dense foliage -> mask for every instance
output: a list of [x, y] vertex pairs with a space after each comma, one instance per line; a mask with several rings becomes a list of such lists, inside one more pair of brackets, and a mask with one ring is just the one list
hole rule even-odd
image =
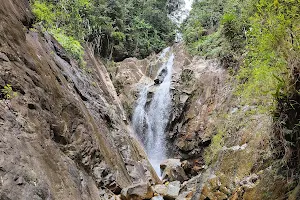
[[184, 39], [188, 46], [191, 53], [201, 55], [207, 58], [220, 58], [224, 65], [234, 65], [240, 59], [238, 59], [243, 52], [242, 50], [245, 45], [246, 31], [249, 27], [249, 16], [251, 16], [253, 12], [253, 8], [249, 9], [249, 5], [254, 3], [250, 0], [243, 1], [241, 0], [208, 0], [206, 1], [195, 1], [193, 8], [187, 21], [183, 25], [182, 30], [183, 28]]
[[37, 18], [37, 21], [47, 30], [52, 33], [57, 40], [71, 53], [76, 57], [81, 57], [83, 50], [78, 44], [88, 42], [93, 45], [94, 49], [103, 57], [111, 59], [120, 60], [130, 56], [143, 57], [147, 56], [152, 52], [157, 52], [159, 51], [174, 40], [174, 27], [167, 15], [168, 13], [166, 4], [166, 0], [131, 0], [127, 1], [123, 0], [32, 0], [33, 7], [33, 11]]
[[207, 0], [205, 1], [196, 1], [190, 16], [182, 27], [185, 41], [190, 51], [194, 54], [200, 55], [209, 58], [217, 58], [221, 60], [224, 66], [232, 68], [234, 72], [237, 82], [236, 96], [241, 99], [242, 103], [256, 106], [258, 112], [273, 112], [275, 129], [274, 130], [274, 146], [277, 157], [282, 161], [283, 167], [289, 175], [293, 174], [296, 178], [300, 173], [300, 150], [299, 129], [300, 114], [300, 80], [300, 0], [229, 0]]

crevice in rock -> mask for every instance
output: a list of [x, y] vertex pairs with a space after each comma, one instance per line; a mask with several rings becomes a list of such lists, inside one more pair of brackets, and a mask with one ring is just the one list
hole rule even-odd
[[56, 79], [61, 86], [62, 84], [62, 83], [61, 79], [57, 76], [56, 77], [55, 75]]
[[103, 118], [106, 122], [106, 124], [107, 124], [109, 128], [113, 128], [113, 122], [110, 117], [109, 115], [105, 114], [104, 114]]
[[28, 106], [29, 109], [32, 110], [36, 110], [37, 108], [35, 107], [37, 106], [31, 103], [29, 103]]
[[71, 65], [71, 60], [68, 56], [66, 52], [62, 49], [56, 41], [52, 41], [54, 49], [57, 55], [67, 62], [67, 63]]
[[52, 140], [59, 144], [63, 145], [67, 145], [68, 143], [67, 139], [63, 136], [62, 135], [62, 131], [60, 126], [55, 124], [52, 124], [50, 127], [51, 130], [53, 134]]
[[87, 98], [80, 92], [78, 88], [74, 85], [74, 88], [77, 93], [83, 101], [88, 101], [88, 98]]

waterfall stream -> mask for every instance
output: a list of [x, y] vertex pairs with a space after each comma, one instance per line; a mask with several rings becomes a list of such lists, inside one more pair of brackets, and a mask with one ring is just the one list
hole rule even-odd
[[162, 70], [167, 69], [167, 73], [163, 81], [159, 86], [154, 94], [154, 95], [150, 104], [148, 112], [146, 116], [147, 127], [147, 131], [146, 150], [148, 154], [149, 159], [157, 173], [160, 174], [160, 165], [166, 158], [166, 150], [165, 131], [166, 125], [167, 125], [170, 113], [171, 103], [170, 89], [171, 83], [172, 71], [174, 56], [175, 55], [171, 54], [167, 62], [163, 66]]
[[133, 116], [132, 121], [135, 132], [139, 135], [141, 139], [144, 144], [150, 162], [154, 168], [158, 175], [160, 175], [160, 163], [166, 159], [166, 151], [165, 130], [168, 120], [170, 114], [171, 102], [170, 90], [172, 74], [172, 70], [174, 57], [173, 53], [166, 55], [170, 50], [170, 48], [166, 48], [162, 53], [159, 58], [163, 60], [167, 57], [167, 61], [164, 62], [162, 66], [158, 71], [158, 76], [164, 76], [162, 81], [159, 86], [156, 86], [156, 89], [151, 100], [150, 105], [147, 105], [147, 101], [148, 97], [149, 89], [152, 85], [148, 85], [143, 88], [140, 92], [136, 107]]
[[[157, 174], [161, 177], [160, 164], [167, 158], [166, 139], [165, 130], [169, 119], [171, 108], [171, 97], [170, 90], [172, 78], [172, 74], [174, 55], [171, 48], [169, 47], [164, 49], [158, 58], [158, 60], [163, 61], [163, 64], [157, 73], [157, 77], [155, 80], [156, 85], [151, 84], [144, 86], [140, 91], [139, 95], [133, 115], [132, 122], [135, 133], [139, 136], [144, 145], [149, 160]], [[192, 0], [184, 0], [185, 5], [176, 12], [173, 13], [173, 21], [179, 26], [188, 15], [188, 14], [191, 9]], [[155, 87], [152, 97], [149, 104], [149, 89]], [[170, 16], [171, 20], [172, 16]]]

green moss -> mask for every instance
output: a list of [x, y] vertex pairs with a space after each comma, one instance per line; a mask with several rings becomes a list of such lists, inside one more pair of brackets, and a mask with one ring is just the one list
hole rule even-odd
[[193, 42], [188, 45], [188, 49], [191, 53], [195, 55], [199, 55], [203, 56], [207, 58], [218, 58], [223, 56], [228, 53], [229, 49], [229, 47], [227, 43], [222, 36], [220, 31], [218, 31], [214, 33], [206, 36], [202, 36], [201, 39], [197, 40]]
[[204, 154], [204, 160], [207, 165], [211, 164], [218, 159], [218, 155], [224, 144], [224, 139], [223, 141], [224, 133], [223, 131], [218, 131], [218, 133], [217, 134], [213, 136], [211, 144], [205, 151]]
[[[259, 62], [259, 60], [251, 60], [251, 66], [247, 65], [241, 68], [238, 74], [237, 79], [242, 83], [238, 85], [235, 95], [242, 97], [243, 104], [253, 104], [260, 105], [262, 110], [272, 112], [276, 107], [276, 103], [274, 100], [280, 95], [288, 93], [287, 88], [287, 78], [288, 70], [285, 65], [283, 61], [279, 61], [278, 66], [270, 66], [276, 63], [267, 63]], [[272, 55], [273, 59], [277, 55]], [[268, 62], [272, 62], [270, 59]], [[250, 67], [254, 65], [256, 67]]]

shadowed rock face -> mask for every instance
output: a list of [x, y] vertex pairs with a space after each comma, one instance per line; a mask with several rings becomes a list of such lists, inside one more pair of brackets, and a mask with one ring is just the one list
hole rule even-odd
[[105, 68], [87, 47], [85, 55], [88, 72], [81, 69], [76, 64], [50, 35], [28, 30], [32, 20], [28, 0], [1, 0], [0, 15], [0, 87], [3, 88], [7, 84], [11, 84], [13, 89], [18, 95], [11, 99], [5, 99], [1, 96], [0, 105], [0, 199], [109, 199], [120, 193], [121, 189], [140, 182], [148, 182], [152, 184], [159, 181], [154, 171], [150, 166], [143, 150], [133, 135], [131, 129], [127, 124], [123, 108], [119, 100]]

